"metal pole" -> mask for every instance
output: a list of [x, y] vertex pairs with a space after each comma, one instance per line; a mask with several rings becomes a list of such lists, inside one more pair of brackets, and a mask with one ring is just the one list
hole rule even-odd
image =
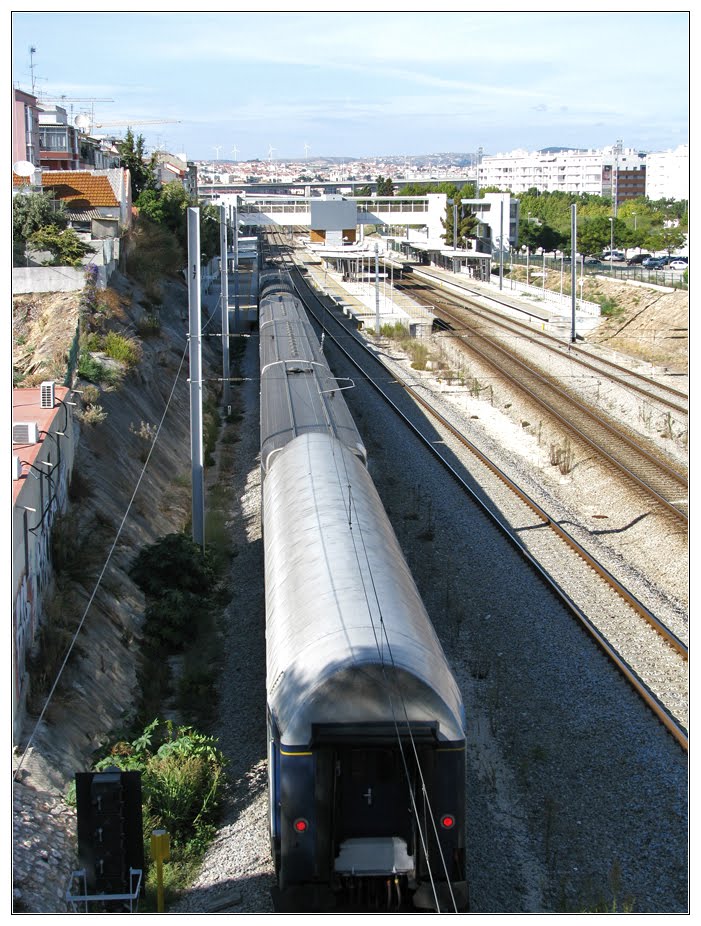
[[561, 254], [561, 274], [560, 295], [562, 301], [563, 291], [563, 287], [564, 265], [564, 254]]
[[196, 207], [188, 207], [187, 214], [188, 246], [188, 291], [189, 313], [190, 405], [191, 470], [192, 474], [192, 532], [193, 540], [204, 548], [204, 482], [202, 416], [201, 314], [200, 237], [200, 210]]
[[575, 324], [576, 314], [576, 257], [577, 225], [576, 212], [577, 208], [576, 204], [572, 204], [571, 209], [571, 264], [572, 292], [571, 296], [572, 304], [571, 342], [575, 342], [576, 338]]
[[375, 265], [375, 294], [376, 316], [376, 334], [378, 338], [380, 334], [380, 308], [379, 285], [379, 249], [377, 244], [374, 245]]
[[239, 262], [238, 239], [238, 199], [234, 206], [234, 310], [234, 331], [239, 332]]
[[457, 250], [457, 203], [454, 203], [453, 210], [454, 214], [453, 219], [454, 217], [454, 233], [453, 237], [454, 241], [454, 250]]
[[543, 267], [542, 271], [543, 279], [543, 285], [542, 283], [543, 292], [544, 294], [545, 288], [545, 278], [546, 274], [545, 265], [545, 252], [543, 248]]
[[499, 289], [502, 290], [503, 286], [503, 224], [504, 218], [503, 214], [504, 210], [503, 198], [500, 204], [500, 234], [499, 245], [500, 249], [499, 268]]
[[228, 293], [228, 243], [226, 213], [226, 207], [223, 203], [220, 207], [220, 236], [221, 268], [221, 316], [222, 338], [223, 388], [223, 405], [228, 415], [231, 404], [230, 393], [229, 330]]

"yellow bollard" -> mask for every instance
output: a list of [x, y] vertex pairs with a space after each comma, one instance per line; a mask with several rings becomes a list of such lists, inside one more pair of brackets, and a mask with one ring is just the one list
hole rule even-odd
[[153, 830], [151, 837], [151, 854], [156, 863], [157, 869], [157, 911], [160, 913], [164, 912], [163, 862], [170, 859], [170, 838], [168, 833], [164, 829]]

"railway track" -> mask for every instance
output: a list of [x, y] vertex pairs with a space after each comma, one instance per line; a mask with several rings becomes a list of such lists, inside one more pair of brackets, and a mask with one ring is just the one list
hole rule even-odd
[[[301, 275], [296, 274], [295, 279], [309, 309], [325, 330], [325, 336], [333, 339], [338, 348], [406, 422], [433, 455], [437, 457], [470, 496], [475, 499], [526, 557], [548, 585], [556, 593], [676, 740], [684, 749], [688, 749], [688, 735], [685, 726], [661, 700], [632, 664], [612, 643], [586, 612], [585, 607], [577, 603], [536, 560], [519, 537], [494, 510], [481, 500], [436, 444], [435, 435], [426, 436], [414, 420], [410, 406], [418, 404], [429, 414], [436, 425], [450, 434], [479, 459], [503, 483], [572, 549], [576, 551], [582, 561], [600, 577], [638, 618], [642, 618], [656, 633], [652, 635], [664, 649], [672, 649], [682, 667], [688, 658], [688, 645], [662, 623], [551, 517], [488, 459], [407, 383], [392, 374], [386, 388], [381, 384], [388, 379], [386, 370], [372, 351], [356, 336], [349, 338], [349, 330], [320, 300]], [[344, 331], [341, 339], [334, 338], [325, 325], [331, 317]], [[397, 401], [396, 385], [412, 401], [407, 405]], [[368, 361], [382, 366], [382, 372], [366, 370]], [[363, 350], [363, 361], [355, 355], [357, 350]], [[288, 255], [288, 270], [293, 266], [292, 258]]]
[[[494, 319], [489, 320], [490, 329], [483, 325], [483, 314], [473, 314], [443, 299], [437, 304], [435, 289], [419, 284], [411, 287], [412, 295], [433, 306], [439, 317], [450, 326], [448, 333], [457, 339], [462, 349], [477, 357], [491, 368], [497, 376], [525, 394], [548, 414], [554, 418], [577, 440], [584, 442], [679, 521], [688, 524], [688, 477], [633, 433], [625, 431], [618, 425], [565, 390], [557, 380], [521, 357], [490, 331]], [[642, 391], [652, 400], [651, 387], [659, 385], [647, 380], [636, 384], [636, 389]], [[541, 342], [541, 336], [528, 331], [527, 327], [521, 326], [519, 338], [527, 337]], [[603, 372], [608, 368], [603, 363], [598, 366], [601, 375], [614, 375]], [[499, 323], [501, 328], [514, 331], [513, 326]]]
[[[518, 337], [526, 337], [560, 356], [566, 355], [568, 360], [575, 361], [584, 369], [618, 383], [651, 403], [659, 403], [665, 411], [679, 416], [680, 422], [688, 424], [688, 394], [659, 378], [644, 375], [607, 358], [594, 354], [586, 345], [575, 343], [563, 344], [562, 338], [536, 329], [531, 325], [504, 315], [503, 310], [509, 308], [509, 303], [466, 286], [459, 288], [464, 290], [464, 297], [450, 294], [443, 286], [444, 280], [434, 274], [426, 267], [401, 279], [394, 287], [411, 293], [426, 286], [412, 277], [434, 279], [436, 283], [428, 288], [434, 305], [436, 296], [440, 296], [439, 303], [468, 309], [472, 315], [489, 322], [491, 326]], [[489, 308], [485, 303], [493, 305], [494, 309]], [[471, 296], [480, 299], [476, 302]]]

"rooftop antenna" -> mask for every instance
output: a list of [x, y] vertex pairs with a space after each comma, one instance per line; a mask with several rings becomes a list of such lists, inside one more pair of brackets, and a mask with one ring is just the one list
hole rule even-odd
[[32, 95], [35, 96], [35, 87], [36, 81], [34, 71], [34, 56], [36, 53], [36, 47], [31, 45], [29, 50], [30, 54], [30, 69], [31, 77]]

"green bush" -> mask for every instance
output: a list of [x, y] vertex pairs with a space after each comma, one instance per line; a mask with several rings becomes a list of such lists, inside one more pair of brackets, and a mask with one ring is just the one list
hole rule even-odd
[[103, 381], [106, 375], [106, 368], [97, 360], [91, 356], [87, 349], [80, 354], [77, 368], [77, 372], [80, 377], [91, 382], [96, 383]]
[[113, 332], [108, 332], [104, 340], [104, 351], [107, 356], [124, 364], [128, 368], [134, 368], [140, 359], [142, 354], [141, 345], [135, 340]]
[[131, 743], [120, 741], [112, 747], [110, 754], [95, 765], [95, 771], [103, 771], [114, 766], [124, 771], [140, 771], [142, 776], [142, 793], [145, 834], [156, 828], [166, 829], [174, 846], [182, 849], [195, 844], [194, 848], [201, 849], [210, 837], [217, 817], [224, 781], [225, 758], [217, 747], [217, 740], [184, 725], [175, 730], [171, 722], [162, 722], [156, 719], [146, 727], [141, 735]]
[[57, 225], [51, 224], [38, 229], [28, 237], [27, 243], [31, 248], [42, 251], [48, 251], [52, 254], [51, 265], [59, 266], [63, 265], [72, 266], [79, 266], [86, 255], [94, 253], [95, 249], [81, 240], [73, 228], [61, 228]]
[[84, 350], [90, 352], [97, 352], [103, 350], [103, 337], [97, 332], [88, 332], [83, 339]]
[[409, 346], [409, 352], [412, 359], [411, 365], [413, 369], [425, 370], [429, 355], [428, 347], [424, 344], [418, 341], [412, 340]]
[[210, 590], [214, 580], [214, 571], [210, 556], [190, 537], [181, 532], [170, 534], [160, 538], [153, 544], [141, 550], [133, 562], [130, 574], [145, 595], [155, 598], [162, 596], [167, 590], [174, 589], [192, 592], [196, 594], [205, 594]]
[[159, 648], [164, 647], [169, 653], [178, 652], [191, 640], [195, 632], [197, 616], [202, 606], [202, 600], [200, 596], [188, 591], [175, 588], [166, 590], [157, 598], [149, 599], [145, 612], [144, 634], [150, 644]]
[[603, 296], [597, 300], [601, 308], [601, 314], [607, 317], [616, 317], [621, 315], [624, 310], [614, 299]]

